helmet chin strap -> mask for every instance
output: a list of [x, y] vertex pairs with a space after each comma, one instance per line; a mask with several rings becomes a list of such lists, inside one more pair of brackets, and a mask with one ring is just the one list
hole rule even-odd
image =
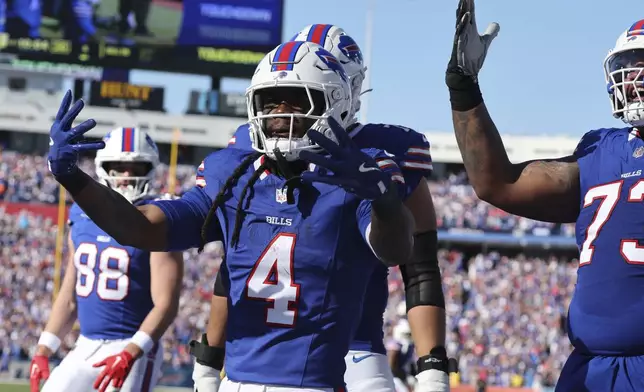
[[281, 189], [286, 189], [287, 201], [288, 204], [291, 205], [295, 204], [294, 189], [301, 189], [302, 185], [300, 176], [295, 176], [288, 162], [277, 146], [273, 151], [275, 158], [276, 163], [279, 169], [287, 180], [283, 188]]
[[289, 179], [294, 176], [294, 175], [290, 168], [286, 159], [279, 148], [275, 147], [273, 150], [273, 155], [274, 153], [276, 163], [282, 175], [287, 179]]

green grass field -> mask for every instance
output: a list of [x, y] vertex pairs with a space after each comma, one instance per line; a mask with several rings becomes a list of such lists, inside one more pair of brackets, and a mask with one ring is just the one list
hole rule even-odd
[[[0, 392], [29, 392], [30, 389], [28, 383], [4, 383], [0, 382]], [[193, 391], [190, 389], [182, 388], [162, 387], [158, 387], [153, 391], [158, 392], [184, 392]]]
[[[168, 6], [152, 3], [148, 18], [148, 27], [154, 36], [152, 37], [139, 37], [131, 36], [131, 38], [138, 43], [164, 45], [174, 45], [179, 32], [180, 25], [182, 21], [182, 14], [181, 10]], [[47, 17], [43, 17], [41, 31], [42, 37], [53, 38], [62, 38], [62, 33], [58, 27], [58, 21]], [[117, 15], [118, 11], [118, 0], [103, 0], [97, 11], [97, 15], [103, 17], [108, 17]], [[104, 36], [115, 32], [99, 28], [99, 35]]]

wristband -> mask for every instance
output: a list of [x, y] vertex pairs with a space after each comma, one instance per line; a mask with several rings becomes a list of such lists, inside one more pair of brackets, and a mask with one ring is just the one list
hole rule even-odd
[[72, 198], [79, 194], [92, 179], [84, 172], [80, 169], [76, 168], [73, 172], [68, 174], [57, 176], [54, 178], [71, 194]]
[[460, 72], [452, 72], [448, 71], [446, 75], [446, 83], [449, 89], [451, 106], [453, 111], [467, 111], [472, 109], [481, 104], [483, 101], [482, 95], [478, 84], [473, 77], [465, 75]]
[[130, 340], [130, 342], [138, 346], [142, 350], [145, 355], [155, 346], [155, 342], [153, 340], [150, 335], [142, 331], [137, 331]]
[[61, 339], [51, 332], [43, 331], [39, 339], [37, 344], [47, 347], [52, 353], [55, 353], [61, 345]]

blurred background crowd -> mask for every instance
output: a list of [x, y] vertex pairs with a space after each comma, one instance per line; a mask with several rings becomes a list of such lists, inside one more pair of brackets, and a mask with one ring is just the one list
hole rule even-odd
[[[448, 353], [459, 358], [460, 370], [457, 382], [472, 384], [480, 380], [498, 386], [550, 386], [569, 352], [570, 346], [565, 330], [566, 310], [575, 282], [577, 261], [559, 254], [539, 253], [534, 255], [475, 247], [448, 247], [440, 250], [439, 256], [447, 302], [448, 326]], [[58, 187], [48, 172], [44, 157], [5, 151], [0, 153], [0, 250], [0, 371], [8, 371], [11, 361], [27, 361], [34, 349], [39, 335], [47, 319], [52, 297], [56, 230], [56, 222], [25, 210], [7, 214], [4, 208], [15, 203], [57, 203]], [[179, 316], [164, 338], [165, 356], [164, 375], [166, 383], [181, 383], [179, 373], [185, 373], [192, 361], [187, 351], [187, 342], [199, 335], [206, 325], [213, 282], [221, 261], [222, 251], [220, 244], [212, 243], [199, 255], [193, 250], [185, 252], [185, 275]], [[569, 225], [557, 226], [511, 216], [477, 199], [464, 174], [458, 173], [430, 183], [441, 230], [468, 230], [485, 232], [518, 233], [547, 236], [552, 234], [572, 236], [574, 228]], [[397, 327], [405, 323], [404, 290], [398, 269], [391, 269], [389, 284], [390, 298], [386, 316], [386, 340], [401, 347], [409, 344], [408, 336], [394, 333]], [[167, 167], [162, 165], [158, 170], [154, 186], [158, 193], [171, 192], [179, 194], [193, 187], [195, 168], [190, 165], [179, 165], [177, 172], [178, 181], [174, 190], [166, 189]], [[92, 171], [93, 162], [87, 159], [82, 165], [85, 170]], [[72, 334], [65, 342], [70, 348], [76, 336]]]

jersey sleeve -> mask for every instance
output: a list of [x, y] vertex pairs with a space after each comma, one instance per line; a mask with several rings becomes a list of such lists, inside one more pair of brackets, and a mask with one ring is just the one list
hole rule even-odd
[[357, 136], [358, 143], [365, 147], [374, 147], [386, 151], [400, 168], [408, 189], [407, 193], [411, 194], [420, 183], [422, 179], [430, 176], [433, 169], [432, 160], [430, 152], [430, 144], [425, 135], [412, 129], [406, 127], [387, 124], [366, 124]]
[[423, 178], [428, 178], [433, 171], [433, 167], [430, 150], [430, 144], [425, 135], [409, 129], [406, 136], [408, 144], [403, 147], [401, 153], [396, 154], [394, 158], [401, 170], [406, 182], [407, 193], [410, 194], [415, 190]]
[[[211, 159], [212, 154], [201, 163], [196, 174], [196, 186], [184, 194], [181, 198], [172, 200], [158, 199], [150, 202], [162, 210], [166, 217], [168, 229], [167, 235], [168, 251], [178, 251], [198, 247], [201, 243], [201, 234], [202, 228], [212, 204], [212, 200], [209, 194], [217, 194], [219, 182], [213, 172], [216, 171], [216, 159]], [[218, 241], [223, 241], [223, 236], [220, 225], [215, 217], [208, 228], [207, 242]], [[208, 189], [212, 187], [216, 189]]]
[[[396, 186], [399, 198], [404, 201], [409, 195], [409, 191], [406, 185], [406, 180], [403, 176], [400, 168], [388, 153], [381, 150], [369, 149], [361, 150], [374, 158], [381, 170], [387, 173], [391, 176], [392, 181]], [[367, 243], [371, 247], [369, 240], [369, 231], [370, 233], [372, 202], [369, 200], [362, 200], [360, 203], [356, 212], [356, 218], [360, 232]]]

